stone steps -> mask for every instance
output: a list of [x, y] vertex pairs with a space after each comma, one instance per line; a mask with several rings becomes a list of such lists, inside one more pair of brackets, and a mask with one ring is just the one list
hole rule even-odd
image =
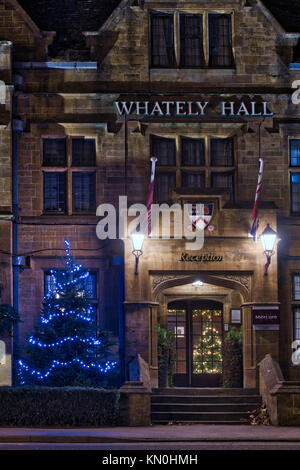
[[159, 424], [167, 424], [171, 422], [182, 423], [187, 424], [191, 423], [216, 424], [239, 424], [248, 422], [249, 416], [261, 403], [261, 398], [256, 389], [193, 389], [172, 388], [168, 389], [158, 389], [154, 390], [151, 398], [151, 413], [152, 423]]

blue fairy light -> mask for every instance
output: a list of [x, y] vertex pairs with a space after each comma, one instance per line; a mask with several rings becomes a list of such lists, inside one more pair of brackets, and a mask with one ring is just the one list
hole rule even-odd
[[54, 372], [61, 370], [62, 378], [66, 372], [62, 369], [69, 369], [75, 366], [92, 375], [98, 377], [109, 374], [112, 370], [116, 368], [117, 362], [112, 360], [101, 359], [101, 354], [106, 354], [109, 343], [104, 336], [99, 338], [96, 328], [95, 310], [84, 282], [90, 275], [89, 271], [85, 270], [81, 264], [76, 264], [70, 254], [70, 242], [65, 239], [66, 267], [63, 271], [50, 269], [50, 282], [48, 291], [44, 298], [43, 309], [36, 333], [28, 338], [29, 350], [34, 353], [31, 360], [18, 360], [18, 366], [19, 383], [23, 385], [27, 383], [40, 383], [49, 379]]

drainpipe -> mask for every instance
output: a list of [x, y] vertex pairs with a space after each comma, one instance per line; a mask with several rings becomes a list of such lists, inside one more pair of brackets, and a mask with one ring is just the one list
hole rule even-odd
[[[12, 235], [12, 262], [13, 284], [13, 306], [19, 313], [19, 280], [20, 268], [18, 264], [18, 225], [19, 221], [18, 192], [18, 142], [20, 135], [23, 130], [23, 124], [21, 120], [17, 118], [13, 118], [12, 123], [12, 210], [13, 214]], [[17, 372], [17, 367], [19, 356], [19, 323], [15, 322], [13, 330], [13, 347], [12, 370], [12, 385], [14, 386], [18, 385]], [[17, 97], [13, 95], [13, 116], [16, 116], [17, 104]]]

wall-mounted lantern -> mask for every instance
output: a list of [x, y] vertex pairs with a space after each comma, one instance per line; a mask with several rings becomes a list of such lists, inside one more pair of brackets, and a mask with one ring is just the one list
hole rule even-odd
[[260, 238], [263, 248], [265, 256], [266, 254], [267, 262], [264, 267], [264, 275], [268, 275], [268, 269], [271, 263], [271, 258], [274, 253], [274, 249], [277, 237], [277, 233], [271, 228], [269, 224], [268, 223], [265, 229], [260, 236]]
[[138, 268], [139, 258], [143, 253], [142, 249], [145, 237], [144, 233], [138, 232], [133, 232], [131, 235], [132, 242], [133, 246], [133, 250], [132, 252], [135, 257], [135, 270], [134, 272], [137, 276], [138, 272]]

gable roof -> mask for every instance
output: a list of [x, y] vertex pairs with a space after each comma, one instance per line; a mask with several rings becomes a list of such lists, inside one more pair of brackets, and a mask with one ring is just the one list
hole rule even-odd
[[[56, 35], [54, 39], [53, 44], [49, 49], [49, 52], [52, 57], [66, 57], [66, 54], [71, 59], [77, 59], [76, 55], [88, 57], [88, 50], [85, 43], [85, 39], [82, 33], [85, 31], [98, 31], [121, 2], [121, 0], [19, 0], [20, 4], [42, 31], [56, 31]], [[300, 32], [300, 19], [299, 0], [261, 0], [264, 4], [274, 16], [283, 28], [288, 32]], [[298, 57], [300, 60], [300, 45]]]

